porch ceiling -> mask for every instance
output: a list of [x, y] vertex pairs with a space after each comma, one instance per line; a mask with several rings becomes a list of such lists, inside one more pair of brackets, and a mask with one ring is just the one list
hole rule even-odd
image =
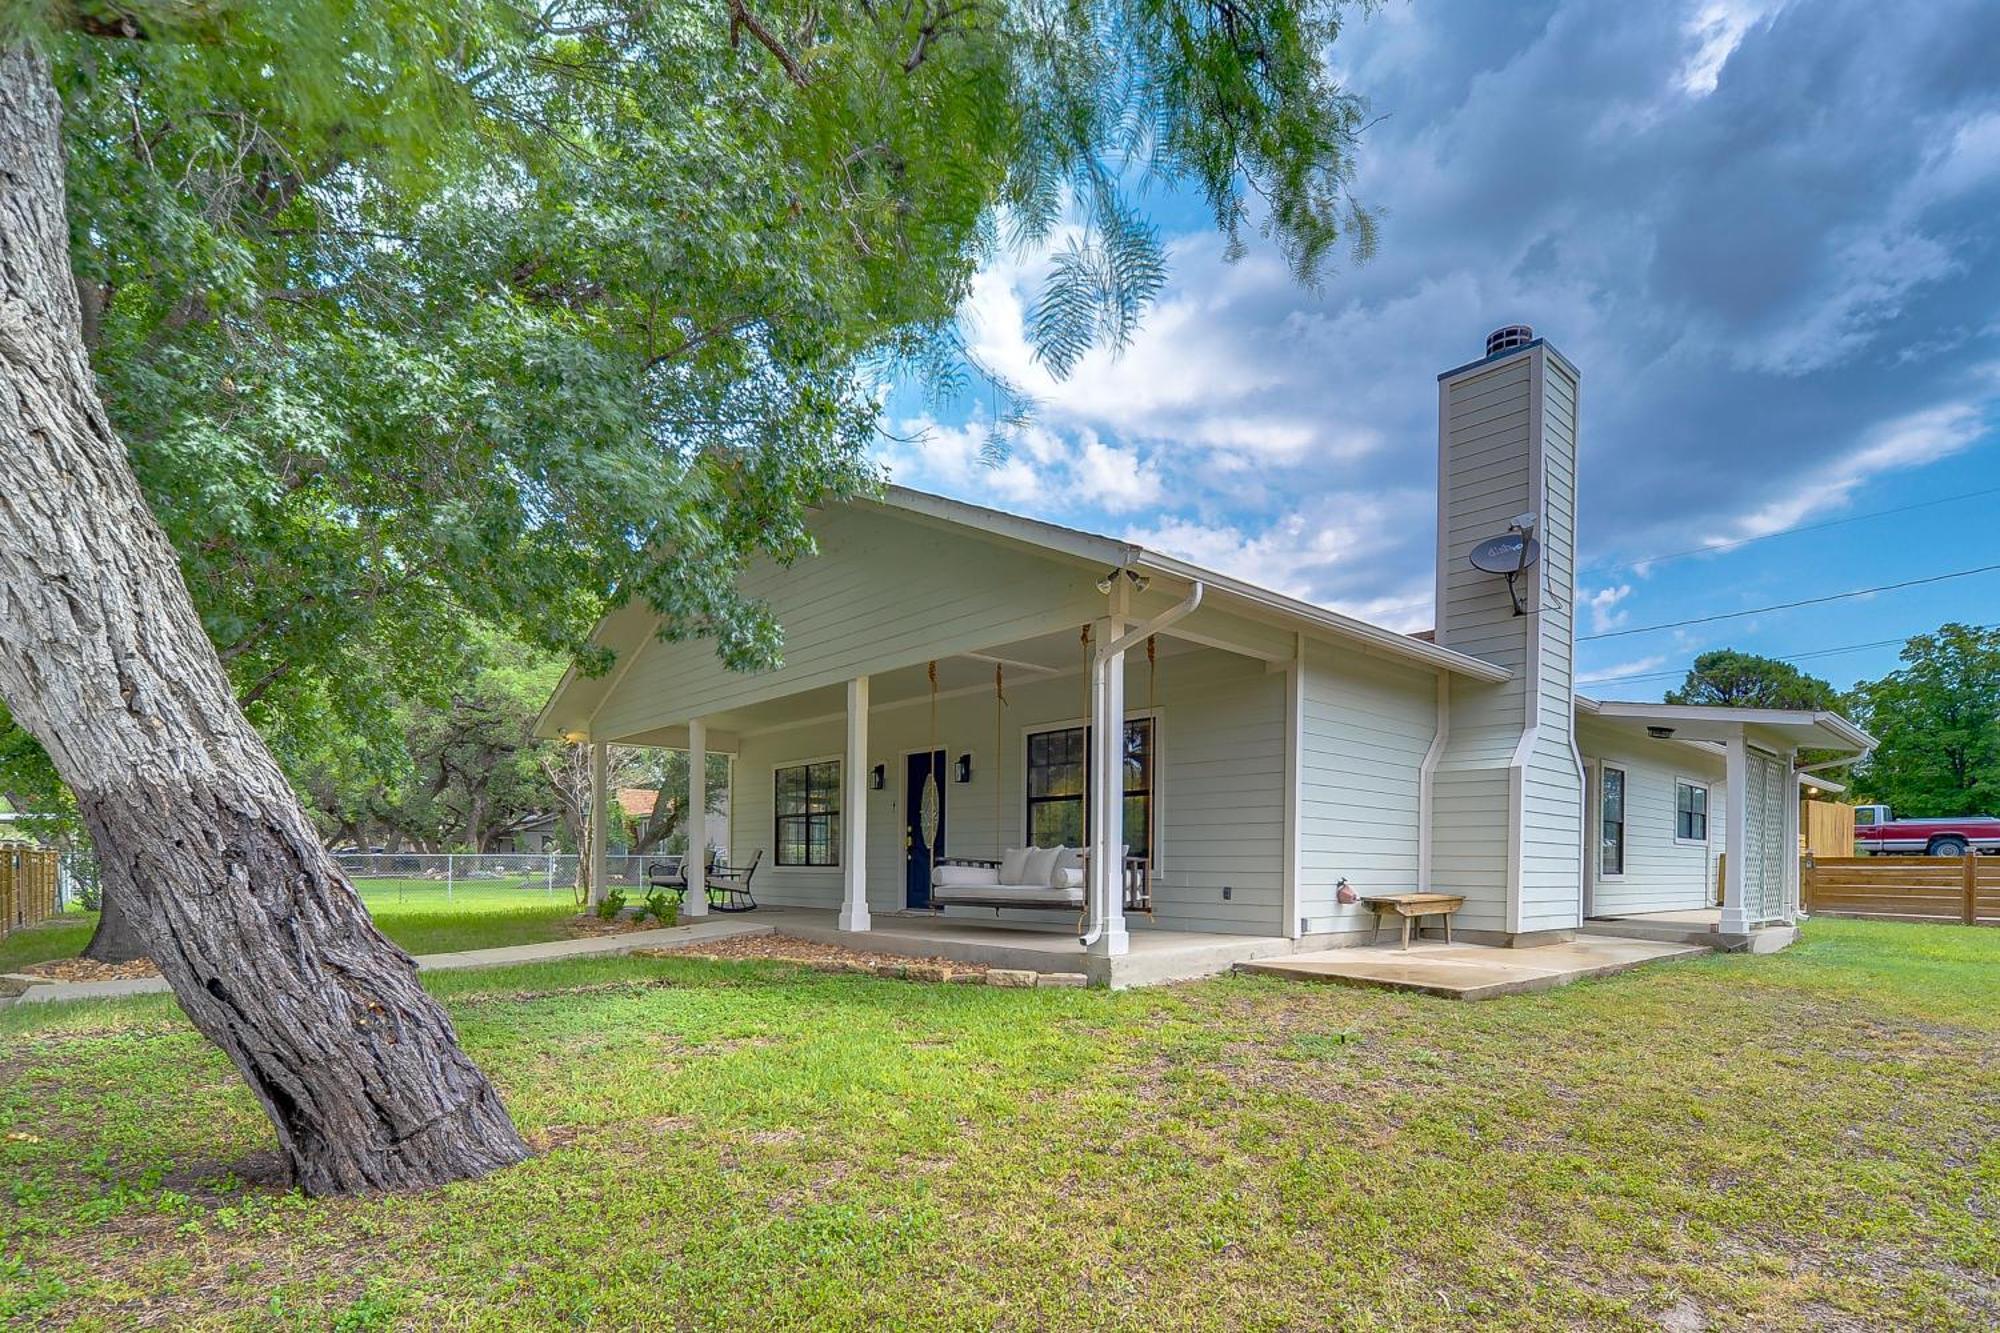
[[1876, 740], [1839, 714], [1826, 711], [1747, 708], [1655, 703], [1588, 700], [1578, 697], [1578, 710], [1618, 729], [1648, 735], [1664, 728], [1675, 741], [1726, 741], [1738, 735], [1780, 748], [1822, 749], [1861, 755], [1873, 750]]

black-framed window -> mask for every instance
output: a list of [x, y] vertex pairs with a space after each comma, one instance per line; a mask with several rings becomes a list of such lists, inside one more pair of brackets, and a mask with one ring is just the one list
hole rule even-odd
[[831, 867], [840, 865], [840, 763], [839, 759], [781, 767], [774, 772], [775, 819], [774, 838], [777, 865]]
[[1626, 775], [1623, 769], [1606, 765], [1601, 768], [1600, 787], [1600, 874], [1608, 876], [1621, 875], [1624, 871], [1626, 820]]
[[[1028, 735], [1026, 801], [1028, 841], [1033, 845], [1082, 847], [1088, 840], [1088, 778], [1089, 728], [1073, 727], [1032, 733]], [[1155, 764], [1155, 726], [1152, 717], [1127, 720], [1124, 739], [1124, 839], [1132, 855], [1150, 860], [1153, 853], [1153, 807]]]
[[1676, 837], [1681, 840], [1703, 842], [1708, 841], [1708, 802], [1709, 790], [1706, 785], [1677, 779], [1676, 802]]

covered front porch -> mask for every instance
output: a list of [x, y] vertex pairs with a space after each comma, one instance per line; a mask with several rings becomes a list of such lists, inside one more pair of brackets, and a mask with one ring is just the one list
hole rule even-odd
[[[605, 677], [568, 676], [542, 717], [541, 733], [591, 743], [600, 788], [609, 745], [671, 747], [690, 754], [688, 809], [704, 809], [707, 756], [730, 755], [730, 863], [757, 865], [751, 889], [760, 909], [828, 911], [832, 929], [851, 934], [919, 931], [948, 946], [981, 933], [980, 945], [1099, 961], [1231, 945], [1232, 954], [1297, 937], [1297, 725], [1305, 636], [1268, 620], [1266, 606], [1203, 573], [1144, 563], [1133, 546], [942, 502], [907, 500], [896, 506], [858, 504], [825, 512], [816, 525], [821, 554], [787, 569], [755, 569], [743, 583], [771, 606], [786, 634], [782, 667], [751, 673], [724, 669], [708, 641], [657, 638], [658, 617], [635, 605], [611, 616], [598, 632], [618, 663]], [[1059, 844], [1082, 854], [1056, 871], [1007, 869], [1027, 890], [1016, 904], [968, 906], [934, 897], [941, 866]], [[691, 922], [704, 916], [703, 866], [692, 860], [684, 912]], [[1384, 634], [1403, 655], [1437, 651]], [[1111, 967], [1092, 964], [1098, 980], [1116, 982]]]

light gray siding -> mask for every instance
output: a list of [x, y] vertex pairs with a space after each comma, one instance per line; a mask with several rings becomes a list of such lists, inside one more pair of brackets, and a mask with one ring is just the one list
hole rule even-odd
[[588, 728], [593, 737], [616, 740], [739, 706], [845, 681], [863, 671], [888, 669], [1041, 634], [1103, 614], [1104, 599], [1093, 587], [1098, 573], [963, 529], [946, 529], [882, 510], [836, 507], [819, 512], [813, 525], [820, 553], [785, 569], [764, 561], [743, 576], [741, 587], [770, 605], [785, 633], [784, 664], [773, 672], [737, 673], [722, 666], [710, 641], [647, 642], [635, 655]]
[[[1131, 926], [1271, 935], [1282, 933], [1285, 677], [1254, 660], [1207, 648], [1161, 657], [1154, 675], [1140, 650], [1127, 656], [1127, 716], [1156, 715], [1155, 815], [1159, 834], [1154, 917], [1134, 916]], [[887, 768], [885, 789], [868, 793], [868, 895], [871, 912], [893, 912], [905, 907], [905, 755], [937, 745], [951, 759], [972, 755], [972, 781], [945, 784], [944, 854], [990, 858], [1025, 841], [1025, 751], [1029, 732], [1081, 724], [1086, 709], [1082, 674], [1058, 677], [1006, 682], [1007, 705], [998, 717], [991, 694], [969, 694], [940, 699], [934, 737], [928, 703], [874, 708], [870, 713], [869, 762]], [[844, 744], [844, 720], [832, 719], [743, 735], [737, 761], [731, 844], [739, 859], [765, 848], [758, 897], [775, 904], [834, 908], [842, 896], [840, 869], [773, 867], [773, 774], [779, 765], [840, 754]], [[1009, 919], [1073, 925], [1075, 914], [1010, 912]], [[951, 909], [954, 914], [994, 917], [987, 909]]]
[[1358, 904], [1342, 906], [1336, 902], [1337, 882], [1345, 877], [1359, 893], [1412, 891], [1418, 886], [1420, 769], [1437, 727], [1436, 675], [1320, 643], [1308, 643], [1305, 664], [1301, 742], [1300, 910], [1307, 933], [1352, 931], [1372, 924], [1372, 911]]
[[[1593, 882], [1590, 912], [1597, 916], [1696, 909], [1710, 904], [1726, 821], [1723, 786], [1723, 755], [1687, 744], [1637, 737], [1586, 718], [1578, 719], [1579, 740], [1593, 776], [1589, 821]], [[1607, 763], [1626, 772], [1625, 873], [1609, 878], [1599, 871], [1601, 768]], [[1701, 843], [1682, 842], [1676, 835], [1676, 784], [1683, 779], [1709, 787], [1709, 839]]]
[[1519, 930], [1527, 932], [1575, 927], [1580, 922], [1581, 844], [1583, 825], [1583, 783], [1573, 742], [1574, 712], [1573, 644], [1575, 517], [1575, 432], [1576, 386], [1566, 365], [1557, 358], [1538, 356], [1542, 467], [1540, 584], [1529, 631], [1536, 645], [1538, 725], [1522, 774]]

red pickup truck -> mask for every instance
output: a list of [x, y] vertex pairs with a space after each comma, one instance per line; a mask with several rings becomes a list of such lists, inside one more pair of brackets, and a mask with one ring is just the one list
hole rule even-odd
[[1893, 819], [1890, 806], [1862, 805], [1855, 808], [1855, 849], [1858, 854], [1917, 854], [1935, 856], [1963, 856], [1969, 851], [2000, 854], [2000, 818], [1985, 816], [1925, 819]]

